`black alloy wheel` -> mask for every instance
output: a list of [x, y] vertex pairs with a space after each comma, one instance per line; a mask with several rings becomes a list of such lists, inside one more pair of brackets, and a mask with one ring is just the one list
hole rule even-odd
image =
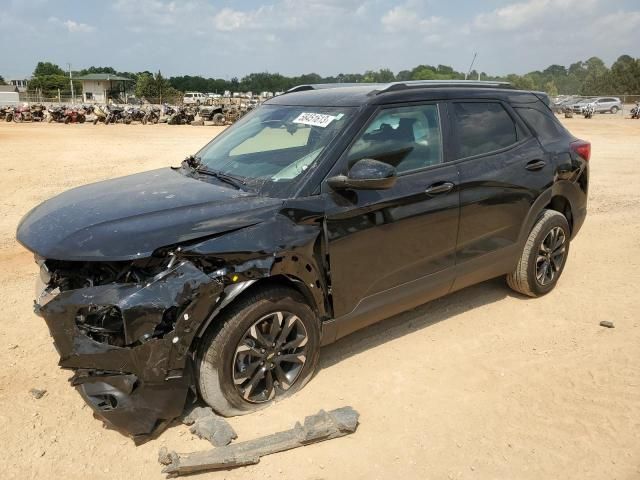
[[552, 228], [541, 243], [536, 261], [536, 280], [540, 285], [545, 286], [551, 283], [562, 269], [565, 260], [566, 246], [566, 236], [564, 231], [561, 227], [557, 226]]
[[307, 357], [308, 334], [302, 320], [297, 316], [289, 312], [277, 311], [262, 317], [246, 331], [236, 349], [233, 361], [233, 381], [238, 392], [247, 402], [256, 403], [267, 402], [287, 390], [294, 384], [304, 367]]

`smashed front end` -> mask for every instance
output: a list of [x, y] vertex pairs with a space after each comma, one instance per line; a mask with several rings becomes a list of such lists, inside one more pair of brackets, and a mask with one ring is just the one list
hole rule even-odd
[[191, 261], [170, 256], [166, 258], [151, 257], [139, 260], [116, 262], [87, 262], [47, 260], [36, 257], [41, 269], [35, 311], [45, 319], [60, 357], [59, 366], [75, 371], [71, 382], [99, 417], [112, 427], [132, 436], [137, 444], [163, 428], [182, 412], [192, 380], [192, 362], [189, 350], [193, 339], [200, 327], [210, 316], [223, 291], [222, 271], [213, 271], [208, 274]]

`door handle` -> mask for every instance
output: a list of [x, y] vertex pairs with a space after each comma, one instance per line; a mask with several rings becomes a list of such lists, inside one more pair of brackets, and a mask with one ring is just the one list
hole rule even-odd
[[540, 170], [544, 168], [546, 164], [547, 163], [541, 160], [533, 160], [529, 162], [528, 162], [525, 167], [527, 170], [534, 171]]
[[432, 185], [424, 191], [429, 195], [433, 195], [446, 193], [452, 190], [454, 186], [454, 184], [450, 182], [441, 182]]

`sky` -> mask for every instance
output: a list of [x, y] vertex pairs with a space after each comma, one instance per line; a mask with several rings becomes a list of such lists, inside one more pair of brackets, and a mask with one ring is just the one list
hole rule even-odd
[[640, 57], [640, 0], [241, 0], [0, 0], [0, 75], [8, 79], [29, 77], [38, 61], [49, 61], [78, 70], [91, 66], [111, 66], [120, 71], [161, 71], [165, 76], [192, 75], [230, 79], [254, 72], [267, 72], [294, 75], [314, 72], [324, 76], [389, 68], [395, 72], [423, 64], [447, 64], [459, 71], [467, 71], [474, 52], [478, 52], [476, 68], [490, 74], [524, 73], [554, 64], [566, 65], [598, 55], [609, 65], [622, 54]]

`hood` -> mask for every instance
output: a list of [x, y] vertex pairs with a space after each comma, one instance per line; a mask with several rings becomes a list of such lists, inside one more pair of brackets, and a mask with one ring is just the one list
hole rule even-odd
[[17, 230], [17, 240], [28, 249], [45, 258], [61, 260], [76, 260], [105, 261], [128, 260], [148, 256], [157, 248], [229, 231], [258, 223], [274, 215], [283, 200], [259, 196], [253, 193], [240, 191], [226, 185], [205, 182], [183, 175], [169, 167], [79, 187], [61, 194], [39, 205], [22, 218]]

